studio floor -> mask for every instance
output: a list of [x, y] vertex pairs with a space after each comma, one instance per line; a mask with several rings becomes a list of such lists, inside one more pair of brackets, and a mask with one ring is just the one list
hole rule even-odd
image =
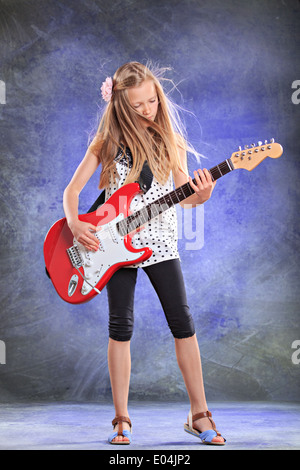
[[0, 404], [0, 450], [103, 450], [116, 451], [153, 450], [223, 450], [300, 450], [300, 404], [280, 403], [211, 403], [210, 408], [217, 426], [227, 440], [225, 447], [206, 446], [201, 444], [200, 440], [183, 431], [183, 427], [188, 411], [188, 405], [184, 403], [130, 403], [130, 415], [133, 425], [133, 443], [129, 446], [111, 446], [107, 441], [107, 437], [112, 431], [111, 421], [114, 416], [112, 405], [95, 403], [75, 403], [51, 402], [53, 403]]

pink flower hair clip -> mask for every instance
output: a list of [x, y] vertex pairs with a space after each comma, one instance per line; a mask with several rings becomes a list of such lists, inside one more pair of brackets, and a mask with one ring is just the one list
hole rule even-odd
[[107, 77], [105, 81], [102, 83], [101, 90], [103, 100], [107, 102], [107, 103], [110, 102], [112, 95], [113, 81], [111, 77]]

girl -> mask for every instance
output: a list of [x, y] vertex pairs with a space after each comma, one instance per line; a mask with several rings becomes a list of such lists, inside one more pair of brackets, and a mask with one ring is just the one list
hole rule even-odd
[[[196, 192], [185, 200], [185, 204], [195, 206], [202, 204], [210, 198], [215, 185], [206, 169], [194, 172], [196, 185], [187, 172], [186, 142], [174, 107], [165, 94], [158, 78], [148, 67], [136, 62], [130, 62], [120, 67], [112, 79], [108, 77], [102, 86], [102, 96], [108, 104], [99, 125], [97, 133], [64, 193], [64, 208], [69, 227], [76, 239], [89, 250], [97, 250], [99, 242], [94, 234], [98, 227], [78, 220], [78, 199], [81, 191], [101, 163], [102, 167], [99, 188], [105, 188], [106, 200], [122, 185], [136, 181], [146, 160], [154, 176], [148, 193], [136, 196], [132, 202], [132, 210], [171, 191], [174, 183], [176, 188], [188, 182]], [[200, 354], [192, 317], [189, 311], [177, 248], [176, 229], [176, 211], [173, 207], [153, 219], [133, 239], [133, 246], [137, 248], [147, 245], [151, 247], [153, 253], [151, 257], [137, 266], [120, 268], [112, 277], [107, 285], [109, 308], [109, 328], [108, 365], [116, 417], [113, 421], [114, 431], [109, 438], [110, 444], [129, 444], [131, 440], [131, 424], [128, 413], [128, 398], [131, 366], [130, 343], [133, 327], [133, 311], [134, 293], [138, 267], [144, 268], [159, 297], [170, 329], [174, 337], [177, 361], [185, 382], [191, 407], [187, 422], [183, 427], [186, 431], [198, 437], [206, 444], [224, 445], [225, 440], [216, 429], [207, 406], [203, 382]]]

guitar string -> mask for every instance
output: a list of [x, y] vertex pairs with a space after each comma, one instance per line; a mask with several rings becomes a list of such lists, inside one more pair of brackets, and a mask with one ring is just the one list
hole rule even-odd
[[[124, 236], [140, 226], [179, 202], [180, 202], [194, 193], [194, 191], [188, 182], [173, 191], [151, 203], [116, 224], [119, 232]], [[214, 181], [215, 180], [233, 170], [227, 159], [209, 170], [209, 171]], [[156, 211], [156, 213], [152, 211], [153, 207]], [[197, 182], [193, 179], [194, 184]], [[185, 194], [187, 190], [189, 194]]]

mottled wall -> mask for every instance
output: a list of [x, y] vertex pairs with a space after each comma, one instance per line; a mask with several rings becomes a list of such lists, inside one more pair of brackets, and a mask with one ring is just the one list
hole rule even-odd
[[[6, 86], [0, 101], [1, 169], [1, 310], [0, 339], [5, 346], [6, 364], [0, 364], [0, 400], [38, 399], [99, 400], [111, 396], [106, 359], [107, 340], [107, 305], [106, 292], [88, 304], [76, 306], [64, 303], [57, 295], [45, 274], [42, 249], [45, 235], [51, 224], [63, 215], [62, 196], [65, 187], [85, 152], [89, 134], [94, 130], [101, 104], [99, 90], [102, 81], [124, 62], [150, 60], [174, 69], [169, 75], [179, 86], [172, 96], [178, 104], [190, 110], [194, 115], [185, 115], [190, 139], [207, 160], [202, 159], [202, 166], [211, 167], [232, 154], [238, 146], [274, 137], [284, 148], [284, 155], [278, 160], [266, 160], [254, 172], [237, 171], [219, 180], [213, 197], [202, 210], [194, 211], [194, 226], [204, 218], [204, 232], [200, 226], [196, 249], [188, 249], [190, 233], [180, 240], [181, 257], [191, 309], [194, 315], [202, 356], [208, 400], [299, 400], [299, 366], [292, 362], [292, 342], [300, 338], [299, 319], [299, 222], [296, 207], [299, 194], [299, 119], [300, 105], [292, 102], [292, 83], [299, 78], [299, 2], [292, 0], [238, 1], [202, 0], [76, 0], [0, 0], [0, 79]], [[137, 286], [135, 331], [132, 343], [132, 362], [131, 399], [188, 399], [175, 359], [174, 346], [158, 301], [145, 275], [141, 271]], [[85, 212], [97, 195], [98, 172], [81, 194], [80, 211]], [[189, 162], [190, 172], [198, 166], [192, 157]]]

